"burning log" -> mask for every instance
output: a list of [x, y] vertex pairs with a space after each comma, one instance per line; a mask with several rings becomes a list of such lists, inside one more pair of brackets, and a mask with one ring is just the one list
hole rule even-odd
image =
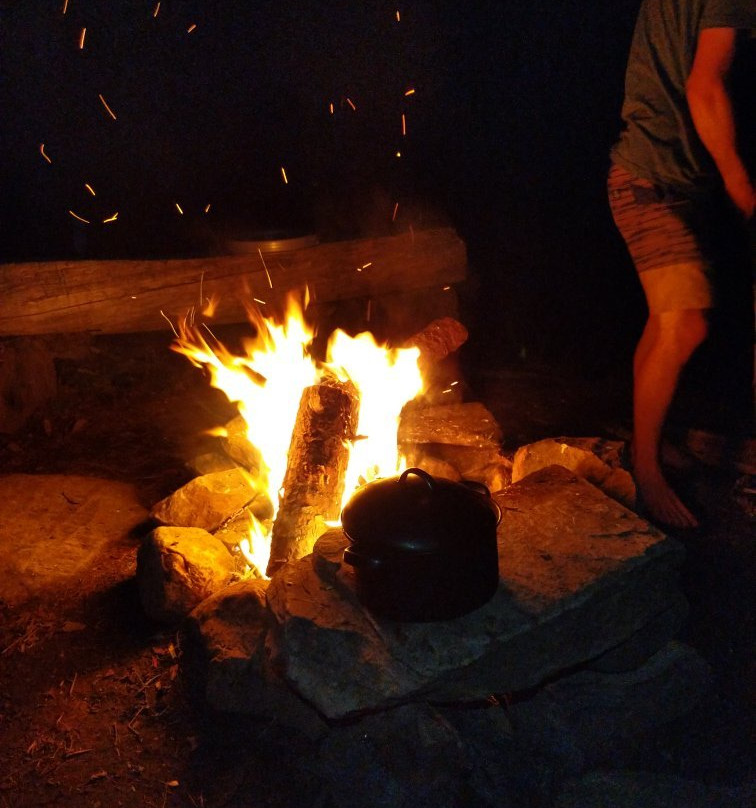
[[310, 553], [316, 540], [327, 528], [326, 522], [338, 519], [349, 457], [349, 443], [356, 435], [359, 406], [357, 390], [351, 382], [342, 383], [335, 380], [329, 380], [305, 389], [302, 396], [290, 446], [280, 506], [272, 531], [271, 552], [266, 574], [271, 575], [287, 562]]
[[440, 361], [460, 348], [466, 341], [468, 337], [468, 332], [464, 325], [452, 317], [444, 317], [432, 321], [419, 332], [407, 340], [403, 346], [405, 348], [417, 347], [420, 351], [420, 367], [426, 367]]
[[465, 343], [468, 337], [468, 332], [464, 325], [450, 315], [434, 319], [405, 341], [401, 347], [406, 348], [416, 347], [419, 351], [418, 365], [425, 383], [425, 389], [422, 399], [417, 399], [415, 404], [449, 403], [462, 400], [464, 396], [464, 385], [459, 385], [462, 374], [457, 354], [458, 349]]

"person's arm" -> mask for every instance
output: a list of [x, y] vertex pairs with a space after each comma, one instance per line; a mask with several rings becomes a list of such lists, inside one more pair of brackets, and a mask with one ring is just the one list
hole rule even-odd
[[700, 139], [711, 155], [723, 179], [726, 191], [734, 203], [747, 219], [753, 216], [755, 193], [746, 168], [738, 152], [734, 118], [731, 100], [725, 82], [735, 53], [736, 30], [732, 28], [708, 28], [700, 32], [693, 64], [686, 85], [686, 95], [693, 122]]

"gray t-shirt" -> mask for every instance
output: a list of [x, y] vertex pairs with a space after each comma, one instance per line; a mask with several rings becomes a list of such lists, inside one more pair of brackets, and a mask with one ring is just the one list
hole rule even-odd
[[644, 0], [635, 27], [625, 79], [625, 100], [622, 108], [623, 130], [611, 153], [611, 160], [622, 165], [635, 175], [651, 180], [660, 185], [689, 191], [708, 186], [717, 180], [716, 167], [697, 134], [691, 118], [685, 94], [685, 84], [693, 62], [699, 32], [706, 28], [756, 29], [756, 0]]

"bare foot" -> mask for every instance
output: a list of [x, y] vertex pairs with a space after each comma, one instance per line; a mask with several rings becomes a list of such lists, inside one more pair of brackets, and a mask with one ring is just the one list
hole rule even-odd
[[660, 470], [655, 470], [648, 473], [636, 469], [635, 478], [640, 500], [648, 513], [651, 519], [663, 526], [678, 528], [694, 528], [700, 524], [693, 514], [686, 508], [664, 478]]

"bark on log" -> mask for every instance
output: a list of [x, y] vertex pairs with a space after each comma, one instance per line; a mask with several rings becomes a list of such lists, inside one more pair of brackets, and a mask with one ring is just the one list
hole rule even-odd
[[461, 347], [466, 341], [468, 337], [468, 332], [464, 325], [454, 318], [444, 317], [432, 321], [419, 332], [408, 339], [403, 347], [407, 348], [416, 347], [420, 350], [420, 360], [421, 366], [429, 366], [441, 360]]
[[0, 265], [0, 336], [91, 331], [113, 333], [167, 330], [168, 324], [160, 312], [173, 321], [183, 318], [190, 310], [203, 308], [210, 297], [219, 301], [213, 323], [245, 322], [247, 304], [256, 296], [271, 306], [282, 303], [288, 293], [308, 286], [313, 301], [332, 301], [444, 286], [466, 279], [466, 252], [464, 244], [452, 229], [444, 228], [386, 237], [329, 243], [285, 253], [270, 253], [263, 256], [240, 255], [174, 260], [67, 261]]
[[326, 521], [338, 519], [349, 457], [348, 441], [354, 438], [357, 430], [359, 403], [357, 390], [351, 382], [328, 381], [306, 388], [303, 393], [289, 450], [286, 472], [283, 485], [284, 491], [272, 532], [270, 558], [267, 569], [269, 577], [285, 563], [308, 554], [319, 536], [327, 530]]

